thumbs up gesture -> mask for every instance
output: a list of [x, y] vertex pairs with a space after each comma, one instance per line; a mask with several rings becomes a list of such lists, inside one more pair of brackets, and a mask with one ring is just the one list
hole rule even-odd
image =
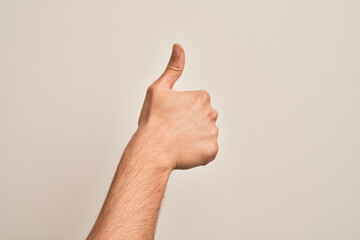
[[174, 44], [169, 62], [163, 74], [153, 83], [148, 88], [138, 122], [139, 128], [146, 133], [147, 139], [147, 143], [152, 145], [153, 153], [159, 154], [156, 161], [162, 161], [163, 164], [173, 169], [187, 169], [201, 165], [205, 165], [215, 159], [218, 149], [217, 139], [218, 133], [218, 129], [215, 124], [218, 114], [210, 105], [210, 96], [206, 90], [180, 92], [172, 90], [175, 83], [179, 78], [183, 72], [185, 61], [185, 53], [182, 47], [178, 44]]

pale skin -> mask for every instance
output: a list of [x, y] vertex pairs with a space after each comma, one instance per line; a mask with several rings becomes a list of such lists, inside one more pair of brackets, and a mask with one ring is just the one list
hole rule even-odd
[[199, 166], [203, 166], [215, 159], [218, 151], [217, 137], [218, 129], [215, 124], [218, 114], [211, 106], [209, 94], [205, 90], [177, 92], [172, 89], [175, 83], [183, 72], [185, 61], [185, 54], [183, 48], [178, 44], [174, 44], [171, 57], [164, 73], [153, 83], [149, 86], [139, 118], [137, 130], [124, 151], [103, 206], [99, 215], [87, 239], [92, 240], [104, 239], [108, 240], [117, 239], [145, 240], [154, 239], [155, 230], [160, 207], [169, 176], [174, 169], [188, 169]]

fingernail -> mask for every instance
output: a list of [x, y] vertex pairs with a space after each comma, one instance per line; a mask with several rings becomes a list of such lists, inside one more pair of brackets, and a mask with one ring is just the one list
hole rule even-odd
[[181, 52], [181, 49], [174, 44], [172, 50], [172, 56], [179, 56]]

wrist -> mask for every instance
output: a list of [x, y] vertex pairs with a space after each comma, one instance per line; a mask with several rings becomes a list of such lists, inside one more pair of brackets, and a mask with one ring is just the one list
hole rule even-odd
[[165, 172], [170, 174], [175, 167], [175, 160], [167, 149], [168, 149], [164, 144], [164, 134], [159, 133], [158, 128], [155, 127], [147, 123], [144, 123], [138, 127], [133, 137], [126, 148], [123, 154], [129, 154], [133, 156], [137, 155], [142, 157], [134, 157], [137, 159], [141, 159], [140, 165], [141, 164], [145, 167], [153, 169], [159, 171]]

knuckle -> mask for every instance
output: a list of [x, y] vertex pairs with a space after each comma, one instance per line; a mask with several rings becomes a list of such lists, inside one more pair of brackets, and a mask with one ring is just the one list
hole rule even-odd
[[211, 100], [210, 99], [210, 94], [205, 90], [200, 90], [199, 93], [200, 97], [206, 100], [207, 101]]
[[212, 109], [209, 114], [211, 119], [215, 119], [215, 121], [218, 117], [218, 112], [214, 109]]
[[214, 144], [212, 144], [209, 150], [210, 159], [211, 158], [215, 158], [216, 154], [217, 156], [218, 150], [218, 145], [216, 141]]
[[202, 166], [204, 166], [211, 162], [215, 159], [218, 152], [218, 145], [217, 143], [215, 144], [209, 149], [208, 156], [204, 162], [203, 161]]
[[211, 128], [210, 133], [210, 135], [215, 136], [219, 135], [218, 134], [218, 130], [219, 131], [217, 126], [213, 125]]
[[215, 133], [216, 131], [215, 135], [218, 136], [219, 132], [218, 126], [217, 128], [215, 125]]
[[154, 91], [155, 86], [152, 84], [147, 88], [147, 92], [148, 94], [152, 94]]
[[158, 90], [157, 91], [158, 87], [154, 84], [151, 84], [147, 89], [147, 90], [146, 94], [150, 96], [153, 96]]
[[214, 145], [212, 150], [214, 151], [212, 152], [214, 157], [217, 155], [219, 148], [217, 141]]
[[204, 166], [208, 165], [209, 163], [215, 160], [217, 153], [217, 148], [215, 152], [215, 149], [214, 152], [211, 154], [210, 154], [208, 158], [204, 161], [203, 162], [201, 165]]
[[170, 62], [167, 66], [166, 69], [177, 72], [182, 72], [183, 69], [182, 66], [177, 65]]

